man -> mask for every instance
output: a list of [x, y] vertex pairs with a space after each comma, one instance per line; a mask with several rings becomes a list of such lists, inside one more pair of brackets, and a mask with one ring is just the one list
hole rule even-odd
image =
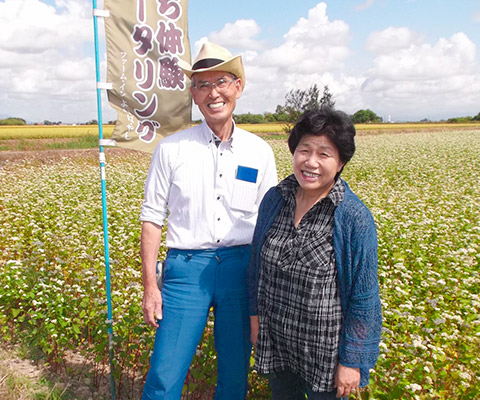
[[[240, 56], [233, 57], [229, 51], [217, 45], [206, 42], [203, 46], [192, 67], [183, 61], [178, 64], [191, 80], [191, 94], [205, 119], [202, 124], [177, 133], [161, 140], [154, 153], [145, 186], [145, 197], [140, 218], [143, 222], [141, 240], [144, 293], [142, 306], [145, 322], [157, 328], [150, 369], [144, 386], [143, 399], [180, 399], [184, 380], [208, 318], [209, 310], [213, 306], [215, 320], [214, 332], [218, 366], [218, 373], [215, 400], [245, 399], [250, 355], [248, 299], [246, 284], [246, 270], [250, 256], [250, 245], [260, 202], [267, 190], [278, 182], [272, 149], [262, 139], [235, 126], [233, 119], [233, 111], [245, 85], [245, 74]], [[157, 286], [156, 265], [162, 234], [162, 227], [167, 215], [167, 255], [164, 265], [162, 289]]]

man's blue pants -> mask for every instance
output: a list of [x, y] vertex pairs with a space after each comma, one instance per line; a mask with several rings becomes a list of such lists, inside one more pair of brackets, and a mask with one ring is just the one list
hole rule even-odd
[[143, 399], [159, 399], [179, 400], [188, 370], [206, 324], [210, 308], [213, 307], [215, 319], [214, 332], [218, 372], [215, 399], [220, 400], [244, 399], [247, 391], [247, 380], [251, 350], [246, 277], [246, 270], [250, 257], [250, 245], [206, 250], [185, 250], [169, 249], [164, 267], [162, 292], [163, 306], [163, 317], [156, 332], [154, 348], [150, 361], [151, 366], [143, 390]]

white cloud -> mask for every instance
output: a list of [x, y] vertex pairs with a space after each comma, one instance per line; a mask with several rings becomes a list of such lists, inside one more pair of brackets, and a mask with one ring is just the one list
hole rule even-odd
[[0, 40], [0, 49], [23, 53], [40, 53], [51, 48], [74, 46], [92, 38], [92, 30], [91, 9], [87, 2], [79, 0], [66, 0], [61, 2], [61, 13], [57, 12], [55, 8], [37, 0], [7, 0], [0, 4], [0, 26], [2, 26], [2, 36]]
[[[293, 26], [286, 26], [282, 42], [274, 47], [259, 38], [262, 32], [260, 25], [254, 19], [243, 19], [233, 22], [193, 43], [192, 58], [196, 56], [203, 42], [209, 40], [225, 46], [235, 54], [242, 54], [246, 72], [247, 83], [246, 90], [237, 106], [236, 113], [274, 111], [276, 106], [284, 103], [286, 93], [292, 89], [306, 89], [316, 83], [321, 91], [324, 85], [328, 85], [338, 108], [350, 113], [362, 108], [370, 108], [382, 117], [391, 114], [393, 119], [419, 119], [429, 116], [438, 118], [461, 115], [476, 115], [478, 111], [478, 94], [480, 90], [480, 70], [476, 45], [465, 33], [459, 32], [447, 38], [438, 38], [432, 42], [427, 42], [427, 36], [405, 27], [391, 27], [371, 33], [365, 43], [365, 48], [371, 56], [371, 60], [359, 59], [360, 51], [351, 47], [349, 25], [343, 20], [331, 20], [328, 16], [326, 3], [322, 2], [310, 9], [306, 17], [299, 18]], [[31, 121], [60, 120], [67, 122], [87, 121], [96, 118], [95, 72], [93, 48], [93, 27], [90, 2], [85, 0], [56, 0], [53, 7], [39, 0], [0, 0], [0, 75], [0, 117], [17, 116]], [[104, 119], [114, 119], [114, 111], [108, 106], [104, 106]], [[359, 6], [373, 6], [373, 1], [365, 0]], [[104, 75], [104, 62], [100, 68]], [[103, 33], [102, 23], [98, 32]]]
[[[447, 39], [441, 38], [433, 45], [422, 41], [420, 37], [406, 28], [389, 28], [381, 32], [374, 32], [367, 41], [367, 47], [374, 55], [373, 64], [362, 87], [363, 98], [365, 103], [373, 104], [376, 108], [392, 114], [397, 110], [402, 109], [404, 114], [415, 115], [422, 118], [418, 113], [455, 116], [468, 110], [475, 110], [475, 98], [478, 103], [478, 94], [480, 90], [480, 70], [476, 57], [476, 45], [463, 33], [456, 33]], [[387, 45], [392, 42], [397, 44], [391, 48]]]
[[[286, 93], [293, 88], [300, 88], [305, 89], [316, 83], [322, 90], [324, 85], [333, 82], [332, 72], [342, 69], [345, 61], [350, 52], [348, 47], [349, 35], [349, 27], [345, 22], [338, 20], [330, 21], [326, 13], [327, 5], [322, 2], [310, 10], [307, 18], [300, 18], [294, 26], [290, 28], [284, 36], [284, 42], [277, 47], [261, 50], [256, 47], [256, 51], [248, 51], [243, 53], [247, 79], [247, 89], [238, 104], [237, 112], [255, 112], [274, 111], [277, 104], [283, 104]], [[237, 38], [237, 43], [241, 42], [241, 38]]]
[[[0, 24], [2, 31], [0, 38], [0, 73], [2, 77], [0, 84], [0, 92], [7, 94], [0, 98], [0, 108], [3, 116], [13, 116], [22, 117], [30, 121], [41, 121], [45, 119], [77, 122], [71, 120], [72, 112], [82, 121], [96, 118], [95, 73], [93, 46], [93, 25], [91, 4], [83, 0], [57, 0], [54, 7], [38, 0], [6, 0], [0, 4]], [[92, 56], [85, 56], [86, 47], [91, 48]]]
[[255, 50], [260, 49], [264, 46], [259, 41], [254, 38], [256, 36], [260, 33], [260, 28], [256, 22], [252, 19], [245, 20], [243, 19], [232, 23], [227, 23], [222, 30], [218, 32], [214, 32], [209, 35], [209, 40], [213, 42], [221, 45], [227, 48], [238, 49], [246, 49]]
[[367, 9], [371, 7], [375, 4], [376, 0], [365, 0], [365, 1], [357, 5], [355, 8], [358, 11], [362, 11]]
[[414, 43], [394, 50], [379, 48], [375, 49], [375, 58], [373, 64], [373, 71], [376, 76], [382, 77], [393, 80], [432, 79], [436, 79], [472, 71], [475, 67], [475, 45], [464, 33], [456, 33], [449, 39], [441, 39], [434, 45], [423, 43]]
[[[364, 45], [373, 56], [368, 71], [362, 71], [355, 68], [355, 60], [349, 57], [352, 53], [349, 47], [350, 27], [342, 20], [329, 21], [326, 3], [320, 3], [309, 11], [307, 18], [301, 18], [285, 33], [283, 43], [276, 47], [263, 49], [251, 46], [243, 55], [247, 78], [246, 90], [237, 106], [236, 113], [274, 111], [277, 104], [283, 104], [286, 92], [295, 88], [305, 89], [316, 83], [322, 91], [324, 85], [328, 85], [337, 107], [351, 113], [363, 108], [371, 108], [380, 115], [386, 116], [391, 114], [394, 119], [446, 118], [457, 115], [468, 114], [468, 110], [476, 110], [480, 88], [480, 71], [476, 55], [476, 45], [463, 33], [459, 32], [448, 38], [440, 38], [434, 44], [427, 43], [425, 35], [404, 27], [390, 27], [384, 30], [372, 32]], [[245, 36], [254, 41], [259, 30], [250, 30]], [[236, 43], [242, 43], [242, 38], [238, 37]]]
[[[255, 113], [262, 113], [266, 111], [274, 111], [277, 105], [284, 103], [285, 96], [291, 89], [298, 88], [306, 89], [316, 83], [322, 91], [324, 85], [329, 84], [331, 91], [334, 87], [340, 93], [346, 90], [348, 78], [337, 83], [333, 76], [336, 71], [342, 69], [345, 61], [349, 54], [348, 42], [350, 38], [349, 27], [344, 21], [338, 20], [330, 21], [327, 15], [327, 3], [321, 2], [309, 11], [307, 18], [300, 18], [295, 25], [290, 28], [284, 36], [284, 42], [278, 47], [268, 48], [255, 38], [260, 32], [260, 28], [254, 20], [239, 20], [232, 24], [228, 24], [219, 32], [212, 33], [207, 39], [233, 50], [240, 49], [245, 67], [247, 84], [245, 91], [237, 105], [236, 113], [250, 112]], [[206, 38], [202, 38], [195, 43], [195, 57]], [[198, 110], [194, 108], [194, 118], [200, 118]]]
[[412, 31], [406, 27], [390, 27], [382, 31], [374, 31], [369, 36], [366, 43], [366, 49], [373, 53], [393, 53], [399, 50], [406, 49], [412, 46], [417, 46], [421, 44], [424, 39], [421, 35]]

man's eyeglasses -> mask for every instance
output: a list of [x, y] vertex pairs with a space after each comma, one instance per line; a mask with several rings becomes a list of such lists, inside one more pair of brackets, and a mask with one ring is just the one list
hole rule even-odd
[[224, 91], [229, 87], [231, 83], [235, 81], [236, 79], [221, 78], [214, 82], [202, 81], [200, 81], [193, 84], [192, 83], [192, 87], [199, 92], [204, 93], [208, 93], [215, 88], [218, 91]]

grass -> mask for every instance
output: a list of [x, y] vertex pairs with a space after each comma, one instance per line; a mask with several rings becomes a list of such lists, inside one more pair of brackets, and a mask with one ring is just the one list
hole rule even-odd
[[32, 151], [47, 150], [70, 149], [86, 149], [98, 147], [98, 137], [92, 136], [79, 136], [81, 137], [46, 139], [21, 139], [14, 141], [4, 141], [0, 141], [0, 151]]
[[42, 379], [38, 380], [25, 377], [19, 377], [15, 375], [15, 372], [11, 372], [10, 374], [6, 375], [5, 384], [7, 391], [3, 400], [18, 400], [22, 399], [29, 400], [66, 400], [69, 398], [64, 396], [66, 391], [58, 389], [56, 386], [51, 387], [49, 382]]
[[0, 399], [5, 400], [66, 400], [72, 395], [67, 393], [67, 389], [62, 389], [41, 375], [41, 371], [32, 366], [25, 369], [20, 368], [22, 364], [17, 363], [10, 365], [6, 364], [5, 360], [24, 360], [28, 358], [24, 354], [15, 347], [8, 350], [4, 348], [0, 348], [0, 359], [4, 361], [0, 365]]
[[93, 148], [98, 147], [98, 136], [82, 136], [77, 138], [66, 141], [55, 141], [51, 143], [46, 143], [46, 149], [80, 149]]

